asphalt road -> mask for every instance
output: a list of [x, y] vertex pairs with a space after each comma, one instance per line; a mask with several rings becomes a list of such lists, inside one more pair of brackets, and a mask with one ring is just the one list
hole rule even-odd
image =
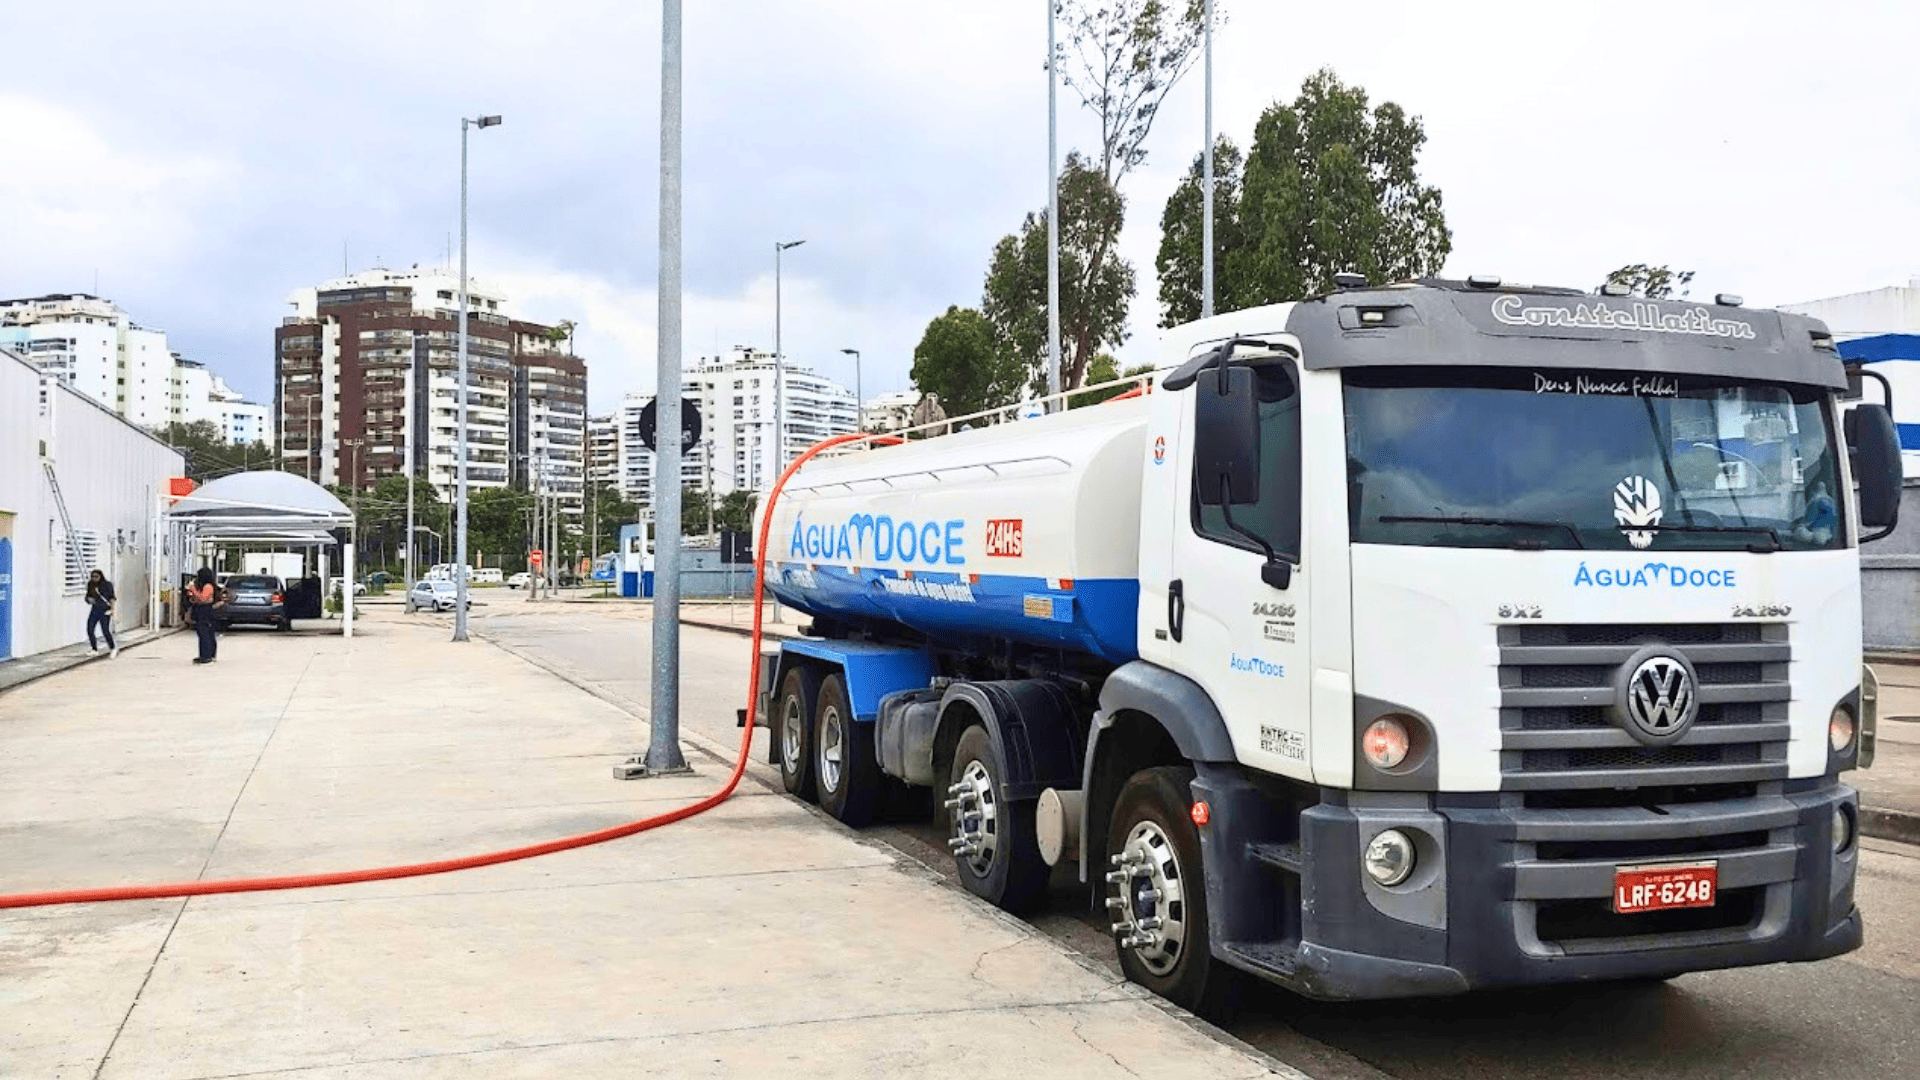
[[[1867, 945], [1855, 954], [1821, 963], [1691, 974], [1653, 986], [1554, 988], [1443, 999], [1337, 1004], [1312, 1003], [1277, 990], [1260, 991], [1225, 1027], [1234, 1035], [1321, 1080], [1397, 1077], [1449, 1080], [1719, 1080], [1723, 1078], [1857, 1080], [1920, 1076], [1920, 848], [1868, 840], [1856, 896], [1867, 918]], [[641, 707], [650, 693], [651, 624], [643, 608], [578, 604], [518, 610], [502, 603], [475, 612], [474, 629], [571, 677]], [[748, 640], [728, 633], [687, 627], [682, 636], [682, 723], [687, 729], [732, 745], [739, 734], [734, 715], [745, 699]], [[1110, 940], [1069, 874], [1060, 873], [1049, 909], [1030, 920], [1043, 931], [1114, 970]], [[941, 836], [924, 820], [903, 820], [871, 827], [867, 833], [944, 872], [952, 865]], [[764, 760], [765, 731], [756, 738], [756, 760]], [[636, 722], [636, 749], [645, 744], [645, 725]]]

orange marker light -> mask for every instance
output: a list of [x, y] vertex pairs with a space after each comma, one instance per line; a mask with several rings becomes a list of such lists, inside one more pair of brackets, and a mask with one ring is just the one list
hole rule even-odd
[[1210, 820], [1210, 807], [1205, 801], [1197, 801], [1192, 805], [1190, 813], [1193, 821], [1197, 826], [1206, 826]]

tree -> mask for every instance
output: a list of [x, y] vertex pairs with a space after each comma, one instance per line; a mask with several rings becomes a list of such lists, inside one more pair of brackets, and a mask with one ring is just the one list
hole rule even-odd
[[186, 462], [186, 475], [197, 483], [257, 467], [265, 468], [272, 464], [271, 452], [268, 448], [251, 444], [233, 444], [228, 442], [215, 422], [201, 419], [190, 423], [172, 422], [149, 429], [156, 439], [182, 452]]
[[[1125, 342], [1127, 307], [1136, 290], [1132, 267], [1113, 248], [1124, 216], [1124, 199], [1109, 181], [1078, 152], [1070, 153], [1061, 174], [1059, 196], [1060, 221], [1059, 236], [1062, 389], [1081, 387], [1093, 355]], [[1026, 371], [1036, 392], [1045, 392], [1047, 351], [1047, 234], [1045, 211], [1028, 214], [1019, 233], [1003, 237], [995, 247], [985, 283], [982, 311], [992, 326], [995, 352], [1001, 359]], [[949, 397], [941, 395], [950, 416], [963, 414]], [[990, 403], [1003, 404], [1012, 398], [1002, 398]]]
[[937, 394], [948, 415], [963, 415], [977, 412], [1017, 397], [1027, 374], [1018, 359], [1005, 356], [996, 348], [994, 328], [979, 310], [950, 306], [946, 313], [930, 321], [914, 353], [911, 375], [914, 386], [922, 395]]
[[[1135, 388], [1135, 384], [1122, 382], [1151, 372], [1154, 365], [1144, 364], [1129, 368], [1123, 373], [1118, 370], [1117, 362], [1110, 354], [1100, 354], [1090, 362], [1086, 386], [1092, 388], [1070, 398], [1068, 408], [1074, 409], [1096, 404], [1112, 399]], [[1103, 389], [1103, 384], [1114, 384]]]
[[1054, 68], [1087, 108], [1099, 117], [1101, 132], [1100, 174], [1115, 188], [1126, 173], [1146, 159], [1145, 141], [1168, 93], [1195, 62], [1204, 31], [1205, 7], [1203, 0], [1060, 0], [1056, 10], [1066, 17], [1067, 39], [1059, 45]]
[[1680, 298], [1685, 299], [1690, 291], [1690, 284], [1695, 275], [1694, 271], [1673, 271], [1666, 265], [1655, 267], [1643, 263], [1626, 265], [1608, 274], [1606, 284], [1627, 285], [1633, 295], [1655, 300], [1671, 298], [1675, 288], [1680, 288]]
[[[1308, 77], [1294, 103], [1269, 105], [1258, 120], [1231, 211], [1231, 247], [1216, 253], [1216, 311], [1279, 302], [1331, 291], [1335, 273], [1354, 270], [1376, 284], [1437, 274], [1452, 247], [1439, 188], [1419, 182], [1416, 157], [1427, 139], [1421, 121], [1390, 101], [1371, 108], [1364, 88], [1344, 85], [1330, 68]], [[1199, 245], [1186, 237], [1199, 235], [1199, 200], [1191, 197], [1179, 209], [1169, 200], [1158, 264], [1176, 292], [1163, 288], [1161, 299], [1167, 318], [1199, 309]]]
[[757, 506], [758, 494], [750, 490], [734, 490], [723, 496], [716, 510], [716, 529], [748, 532], [753, 529], [753, 519]]
[[588, 518], [596, 535], [590, 539], [589, 550], [596, 555], [614, 550], [618, 542], [619, 529], [623, 526], [639, 522], [640, 508], [637, 502], [627, 499], [617, 487], [596, 485], [594, 489], [594, 506], [589, 508]]
[[[1161, 221], [1162, 239], [1155, 263], [1160, 279], [1159, 298], [1163, 310], [1160, 326], [1177, 326], [1202, 317], [1203, 155], [1196, 155], [1188, 174], [1166, 204]], [[1227, 253], [1241, 248], [1240, 212], [1243, 154], [1228, 136], [1222, 135], [1216, 139], [1214, 158], [1214, 254], [1216, 311], [1234, 311], [1246, 306], [1224, 288], [1238, 283], [1222, 275]]]

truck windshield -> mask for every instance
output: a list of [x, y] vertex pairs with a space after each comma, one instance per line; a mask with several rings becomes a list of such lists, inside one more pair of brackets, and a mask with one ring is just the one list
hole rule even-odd
[[1349, 371], [1344, 378], [1351, 534], [1354, 543], [1434, 546], [1675, 550], [1810, 550], [1844, 546], [1837, 467], [1823, 393], [1817, 388], [1726, 379], [1605, 372], [1384, 368]]

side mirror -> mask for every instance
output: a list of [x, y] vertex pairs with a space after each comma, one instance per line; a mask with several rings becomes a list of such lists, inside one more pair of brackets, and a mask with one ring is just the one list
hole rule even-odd
[[1258, 406], [1253, 370], [1243, 367], [1212, 368], [1199, 372], [1193, 383], [1195, 395], [1195, 480], [1199, 502], [1205, 506], [1249, 505], [1260, 501], [1260, 440]]
[[1902, 458], [1898, 431], [1888, 408], [1877, 404], [1859, 404], [1846, 415], [1844, 429], [1859, 495], [1859, 519], [1863, 528], [1878, 530], [1861, 538], [1862, 543], [1880, 539], [1891, 533], [1897, 524], [1903, 481]]

